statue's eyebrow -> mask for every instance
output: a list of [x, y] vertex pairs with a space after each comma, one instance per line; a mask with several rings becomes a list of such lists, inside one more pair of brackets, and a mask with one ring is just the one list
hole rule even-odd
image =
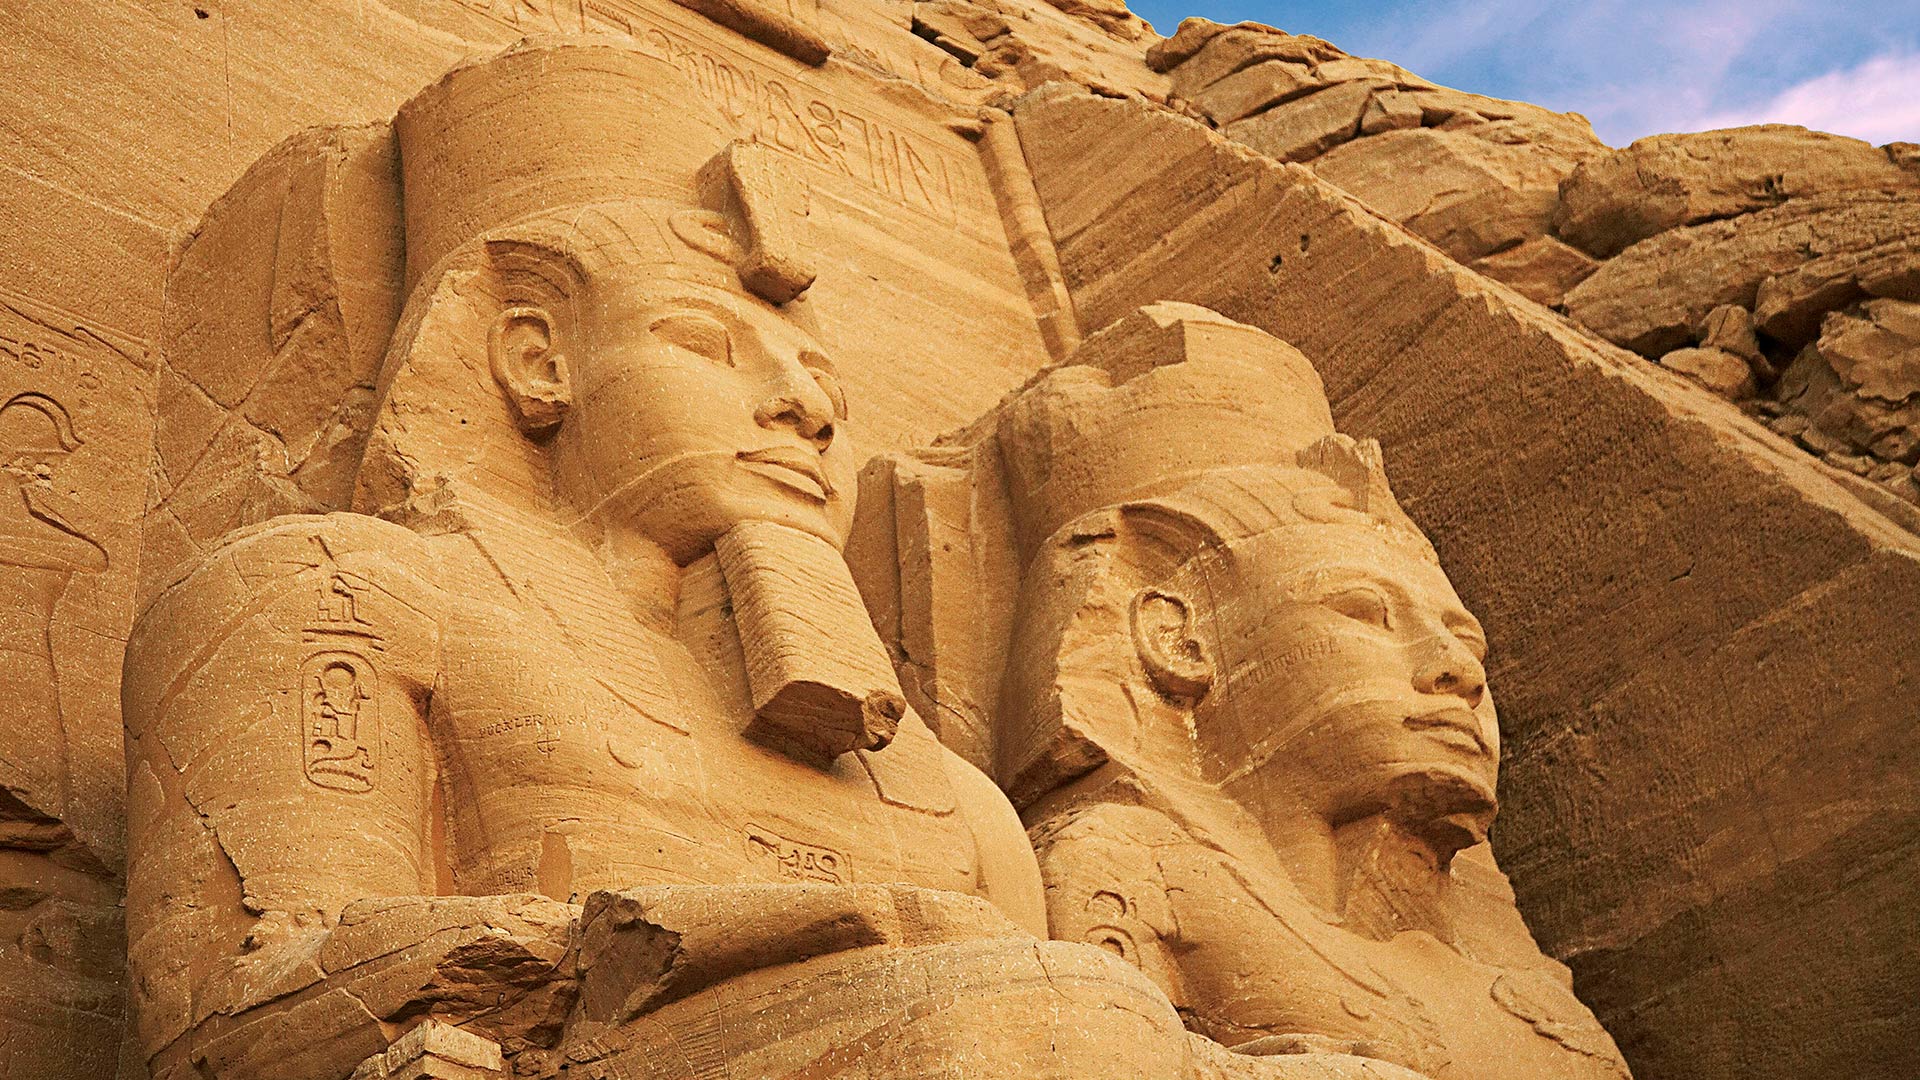
[[[1417, 604], [1418, 600], [1414, 593], [1398, 581], [1364, 567], [1337, 564], [1308, 570], [1296, 576], [1288, 592], [1289, 596], [1317, 600], [1334, 594], [1343, 589], [1363, 586], [1378, 589], [1399, 604]], [[1484, 649], [1487, 639], [1483, 625], [1472, 613], [1456, 602], [1439, 606], [1441, 623], [1457, 635], [1464, 631], [1470, 634]]]
[[1330, 566], [1324, 565], [1303, 571], [1294, 577], [1288, 589], [1289, 596], [1318, 600], [1342, 590], [1362, 586], [1375, 588], [1397, 600], [1405, 601], [1410, 598], [1406, 589], [1398, 583], [1365, 567], [1336, 564]]
[[742, 321], [737, 312], [727, 305], [706, 297], [688, 293], [670, 293], [657, 297], [648, 296], [644, 310], [650, 323], [688, 308], [713, 316], [730, 325], [737, 325]]
[[1483, 625], [1470, 611], [1461, 606], [1443, 615], [1443, 623], [1454, 635], [1471, 637], [1477, 658], [1484, 661], [1489, 647], [1489, 643]]

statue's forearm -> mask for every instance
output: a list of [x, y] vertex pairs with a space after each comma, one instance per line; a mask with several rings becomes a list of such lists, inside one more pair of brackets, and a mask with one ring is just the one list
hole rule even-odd
[[536, 895], [483, 897], [409, 897], [372, 899], [349, 905], [333, 928], [314, 935], [269, 930], [262, 941], [205, 984], [196, 1001], [194, 1027], [154, 1060], [156, 1078], [195, 1076], [196, 1066], [228, 1080], [338, 1080], [369, 1056], [384, 1051], [399, 1025], [428, 1014], [499, 1043], [508, 1052], [552, 1041], [573, 1002], [575, 982], [572, 963], [578, 908]]

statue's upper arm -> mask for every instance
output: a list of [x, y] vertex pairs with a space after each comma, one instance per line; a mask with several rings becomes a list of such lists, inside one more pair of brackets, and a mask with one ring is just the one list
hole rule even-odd
[[1157, 811], [1131, 805], [1097, 804], [1073, 812], [1036, 829], [1036, 847], [1045, 890], [1048, 922], [1052, 938], [1095, 945], [1116, 953], [1142, 970], [1179, 1006], [1185, 1002], [1182, 980], [1169, 943], [1175, 936], [1175, 922], [1158, 858], [1159, 849], [1183, 837], [1177, 826]]
[[122, 689], [129, 770], [129, 932], [137, 952], [141, 934], [178, 919], [208, 924], [174, 929], [222, 941], [245, 932], [249, 915], [323, 921], [357, 898], [430, 892], [434, 878], [427, 820], [433, 768], [422, 719], [438, 665], [438, 633], [430, 554], [415, 533], [362, 515], [279, 518], [223, 544], [140, 615], [129, 642]]
[[974, 836], [982, 894], [1013, 922], [1043, 939], [1047, 937], [1047, 919], [1038, 865], [1026, 832], [1011, 804], [992, 780], [943, 745], [940, 756], [954, 789], [957, 804]]

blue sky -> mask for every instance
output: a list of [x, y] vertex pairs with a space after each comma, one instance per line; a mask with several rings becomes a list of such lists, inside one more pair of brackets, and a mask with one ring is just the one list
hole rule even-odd
[[1326, 0], [1129, 0], [1130, 7], [1168, 36], [1185, 16], [1199, 15], [1223, 22], [1251, 20], [1324, 38], [1352, 54], [1387, 58], [1439, 83], [1470, 91], [1583, 113], [1605, 141], [1619, 146], [1648, 134], [1766, 122], [1797, 123], [1881, 142], [1920, 141], [1920, 0], [1680, 0], [1665, 4], [1628, 0], [1385, 0], [1345, 4]]

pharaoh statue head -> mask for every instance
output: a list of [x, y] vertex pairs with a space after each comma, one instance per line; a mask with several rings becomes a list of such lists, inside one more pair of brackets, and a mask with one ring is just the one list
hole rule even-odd
[[1382, 817], [1430, 843], [1440, 861], [1483, 838], [1496, 806], [1497, 724], [1485, 684], [1483, 631], [1455, 594], [1427, 541], [1397, 505], [1386, 484], [1378, 444], [1335, 434], [1320, 381], [1304, 357], [1282, 342], [1203, 310], [1166, 303], [1148, 308], [1100, 335], [1002, 405], [995, 433], [1023, 573], [1008, 670], [1000, 689], [1000, 769], [1016, 800], [1031, 803], [1087, 774], [1128, 776], [1164, 789], [1214, 787], [1266, 824], [1309, 817], [1333, 826]]
[[629, 530], [683, 564], [713, 549], [716, 538], [741, 521], [772, 521], [833, 541], [843, 534], [851, 484], [845, 405], [802, 298], [814, 278], [798, 248], [807, 190], [760, 147], [731, 142], [723, 121], [665, 63], [616, 44], [531, 40], [497, 57], [455, 70], [403, 107], [395, 124], [404, 200], [406, 307], [384, 367], [385, 415], [371, 442], [356, 502], [368, 510], [402, 501], [422, 486], [488, 472], [495, 488], [526, 479], [499, 465], [544, 458], [561, 515], [592, 530]]

